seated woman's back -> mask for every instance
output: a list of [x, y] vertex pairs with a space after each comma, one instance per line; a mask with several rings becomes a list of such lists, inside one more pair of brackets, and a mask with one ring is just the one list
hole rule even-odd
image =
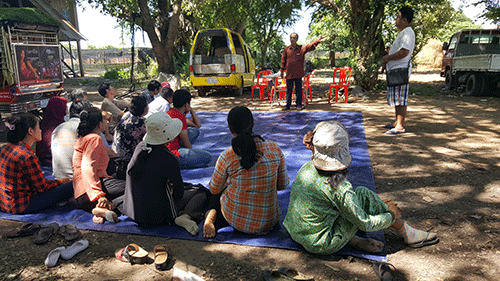
[[[137, 147], [133, 157], [129, 163], [126, 184], [123, 213], [130, 217], [140, 224], [146, 226], [151, 225], [172, 224], [175, 217], [172, 207], [174, 207], [174, 201], [180, 199], [183, 193], [183, 183], [177, 159], [168, 149], [165, 145], [161, 145], [147, 146], [152, 151], [146, 152], [142, 155], [143, 159], [138, 163], [143, 147], [147, 145], [142, 141]], [[167, 193], [167, 186], [168, 184], [171, 192]]]
[[228, 223], [239, 231], [252, 234], [264, 234], [270, 231], [279, 220], [279, 208], [277, 198], [277, 190], [285, 189], [289, 181], [284, 158], [282, 151], [276, 143], [264, 139], [251, 133], [253, 126], [253, 118], [250, 111], [245, 107], [235, 107], [228, 116], [228, 122], [232, 133], [237, 136], [232, 140], [232, 146], [224, 151], [217, 161], [213, 175], [209, 185], [213, 194], [222, 194], [220, 200], [222, 212]]

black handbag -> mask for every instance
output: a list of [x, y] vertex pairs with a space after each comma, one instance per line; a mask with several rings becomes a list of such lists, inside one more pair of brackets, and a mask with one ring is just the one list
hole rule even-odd
[[386, 71], [386, 77], [387, 87], [393, 87], [408, 84], [409, 82], [409, 74], [410, 60], [408, 63], [408, 67], [404, 68], [399, 68], [393, 69]]

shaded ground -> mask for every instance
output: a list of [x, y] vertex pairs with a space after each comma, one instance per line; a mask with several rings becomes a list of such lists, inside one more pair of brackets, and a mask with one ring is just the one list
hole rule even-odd
[[[410, 102], [405, 135], [387, 136], [381, 127], [392, 120], [394, 113], [386, 104], [384, 92], [367, 94], [350, 103], [328, 104], [325, 99], [331, 78], [313, 78], [313, 102], [305, 110], [342, 111], [363, 111], [365, 129], [377, 190], [381, 198], [392, 198], [403, 207], [402, 213], [412, 225], [437, 232], [441, 240], [439, 244], [420, 249], [406, 248], [402, 239], [387, 231], [388, 259], [398, 270], [398, 280], [499, 280], [500, 262], [499, 246], [500, 242], [500, 125], [499, 98], [486, 97], [461, 97], [460, 93], [441, 91], [444, 79], [432, 72], [412, 74]], [[156, 244], [168, 245], [178, 263], [187, 263], [205, 271], [204, 280], [258, 280], [262, 270], [291, 266], [320, 280], [377, 280], [369, 261], [355, 258], [321, 257], [305, 253], [279, 249], [222, 244], [90, 231], [83, 231], [85, 239], [90, 240], [90, 247], [70, 261], [62, 261], [54, 268], [46, 269], [42, 262], [51, 249], [65, 244], [62, 238], [55, 238], [45, 245], [36, 246], [31, 237], [0, 241], [0, 280], [171, 280], [172, 270], [161, 272], [155, 270], [153, 265], [129, 265], [115, 260], [113, 254], [116, 249], [134, 241], [151, 252]], [[250, 102], [250, 93], [245, 93], [243, 97], [217, 95], [193, 99], [192, 106], [199, 111], [227, 111], [237, 105], [246, 105], [253, 110], [267, 111], [272, 110], [268, 102], [258, 101]], [[4, 234], [21, 225], [19, 222], [0, 220], [0, 235]], [[94, 93], [91, 98], [96, 101], [102, 100]], [[96, 86], [90, 85], [88, 90], [94, 90]], [[76, 86], [67, 85], [69, 90]]]

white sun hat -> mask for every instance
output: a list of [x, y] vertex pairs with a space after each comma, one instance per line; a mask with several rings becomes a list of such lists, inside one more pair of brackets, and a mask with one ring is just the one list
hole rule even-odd
[[335, 171], [344, 169], [350, 166], [352, 159], [349, 149], [349, 136], [345, 127], [340, 123], [336, 121], [324, 121], [317, 124], [314, 130], [314, 134], [312, 143], [314, 148], [313, 151], [312, 160], [315, 167], [321, 170], [328, 171]]
[[143, 140], [146, 143], [152, 145], [159, 145], [167, 143], [171, 141], [178, 136], [182, 129], [182, 121], [178, 119], [173, 119], [165, 112], [159, 112], [151, 114], [146, 120], [145, 123], [147, 132]]

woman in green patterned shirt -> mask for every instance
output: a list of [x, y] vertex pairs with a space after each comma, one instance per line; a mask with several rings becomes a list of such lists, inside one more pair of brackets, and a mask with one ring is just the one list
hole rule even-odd
[[347, 179], [347, 170], [352, 160], [349, 150], [349, 134], [343, 125], [335, 121], [319, 122], [313, 132], [308, 132], [303, 141], [307, 148], [313, 151], [312, 160], [304, 164], [299, 171], [292, 185], [287, 215], [283, 224], [290, 234], [293, 240], [302, 245], [307, 251], [318, 254], [333, 254], [347, 245], [360, 250], [373, 253], [382, 252], [385, 243], [377, 240], [359, 237], [355, 235], [358, 230], [369, 232], [381, 230], [391, 227], [397, 230], [403, 237], [406, 243], [412, 247], [420, 247], [440, 242], [435, 233], [421, 231], [413, 228], [403, 221], [397, 204], [389, 200], [382, 201], [376, 193], [362, 186], [354, 188]]

